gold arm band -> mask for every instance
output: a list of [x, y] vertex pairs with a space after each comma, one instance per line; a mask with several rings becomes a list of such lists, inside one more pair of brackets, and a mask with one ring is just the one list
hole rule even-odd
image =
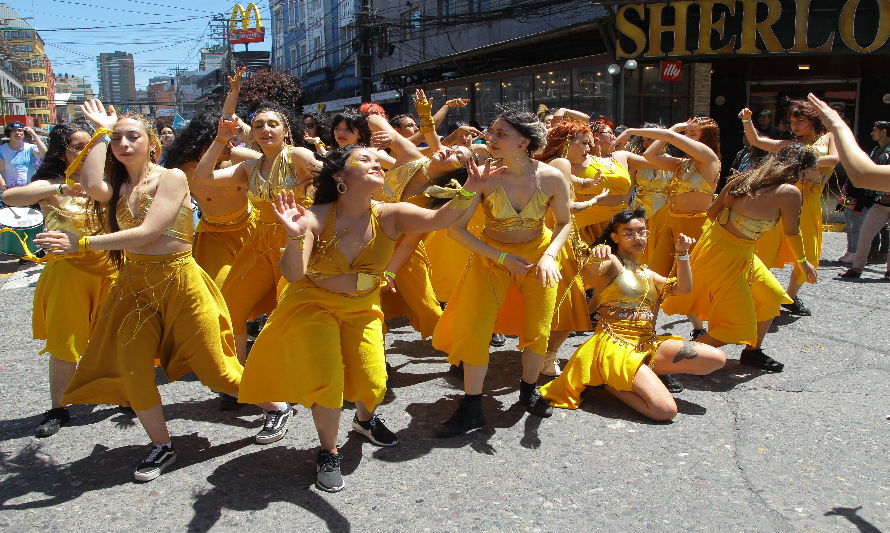
[[797, 262], [803, 262], [807, 260], [804, 248], [802, 235], [799, 231], [796, 235], [786, 235], [786, 239]]
[[304, 242], [306, 235], [307, 234], [301, 234], [303, 235], [292, 236], [288, 236], [288, 240], [297, 242], [298, 249], [303, 250], [304, 248]]
[[472, 202], [472, 197], [467, 198], [467, 197], [456, 196], [449, 201], [447, 205], [452, 209], [459, 210], [465, 210], [469, 207]]
[[84, 253], [88, 251], [92, 250], [89, 240], [89, 236], [82, 236], [78, 241], [78, 253]]

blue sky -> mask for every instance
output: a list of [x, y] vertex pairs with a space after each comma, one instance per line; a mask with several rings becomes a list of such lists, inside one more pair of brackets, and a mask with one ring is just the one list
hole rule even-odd
[[[149, 78], [160, 75], [169, 75], [171, 68], [181, 67], [191, 70], [197, 68], [200, 48], [210, 43], [208, 22], [215, 13], [226, 13], [227, 20], [236, 1], [156, 0], [26, 0], [6, 1], [21, 17], [33, 17], [28, 22], [39, 31], [46, 44], [46, 53], [52, 63], [55, 73], [68, 73], [83, 77], [92, 83], [94, 91], [98, 89], [96, 58], [102, 52], [124, 51], [134, 54], [136, 84], [138, 89], [145, 88]], [[266, 31], [266, 42], [250, 44], [250, 50], [268, 50], [271, 45], [270, 19], [268, 1], [257, 1]], [[235, 51], [244, 50], [244, 45], [235, 45]], [[245, 5], [249, 2], [242, 0], [240, 4]]]

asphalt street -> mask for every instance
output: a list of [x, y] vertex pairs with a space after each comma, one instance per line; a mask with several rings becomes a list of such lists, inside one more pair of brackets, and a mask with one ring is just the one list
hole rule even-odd
[[[353, 410], [344, 409], [341, 439], [346, 490], [329, 495], [313, 488], [317, 439], [309, 412], [300, 407], [286, 438], [265, 447], [252, 443], [261, 423], [258, 408], [221, 413], [216, 396], [195, 380], [160, 386], [179, 461], [157, 480], [140, 485], [132, 480], [132, 471], [146, 453], [147, 437], [133, 419], [111, 406], [74, 406], [72, 424], [49, 439], [34, 439], [33, 432], [49, 402], [45, 356], [37, 355], [43, 344], [30, 338], [30, 312], [36, 271], [5, 272], [0, 288], [3, 317], [0, 332], [0, 528], [6, 531], [179, 531], [278, 530], [301, 531], [890, 531], [890, 401], [888, 347], [890, 343], [890, 283], [879, 281], [883, 265], [870, 265], [862, 280], [838, 281], [830, 278], [843, 268], [832, 260], [842, 255], [843, 233], [828, 233], [818, 283], [800, 292], [814, 311], [813, 317], [780, 317], [764, 346], [766, 352], [786, 364], [783, 374], [765, 374], [737, 364], [739, 347], [728, 347], [729, 361], [725, 368], [708, 377], [679, 376], [688, 389], [676, 396], [681, 412], [672, 423], [650, 423], [601, 390], [588, 390], [583, 407], [576, 411], [557, 410], [551, 419], [530, 418], [517, 403], [520, 363], [514, 340], [494, 351], [483, 404], [490, 426], [473, 434], [448, 440], [433, 439], [433, 428], [452, 413], [461, 383], [449, 374], [443, 357], [408, 327], [395, 327], [387, 338], [388, 357], [395, 370], [381, 415], [402, 441], [396, 448], [381, 449], [349, 432]], [[659, 330], [687, 336], [691, 328], [683, 317], [660, 317]], [[572, 336], [559, 354], [566, 360], [587, 336]], [[784, 284], [788, 270], [776, 272]]]

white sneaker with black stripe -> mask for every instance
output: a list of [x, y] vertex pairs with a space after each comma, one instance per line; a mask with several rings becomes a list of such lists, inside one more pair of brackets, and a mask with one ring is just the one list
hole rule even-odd
[[255, 442], [259, 444], [267, 444], [275, 442], [283, 438], [288, 431], [292, 412], [289, 404], [286, 409], [282, 411], [275, 410], [265, 412], [265, 418], [263, 428], [255, 437]]
[[168, 467], [175, 462], [176, 454], [171, 444], [165, 444], [163, 445], [152, 445], [148, 456], [139, 465], [134, 473], [134, 478], [138, 481], [150, 481], [156, 478]]

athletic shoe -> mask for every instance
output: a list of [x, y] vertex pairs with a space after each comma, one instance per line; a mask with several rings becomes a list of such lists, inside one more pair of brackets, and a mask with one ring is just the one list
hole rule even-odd
[[321, 450], [318, 455], [317, 460], [317, 472], [316, 487], [321, 490], [328, 492], [338, 492], [343, 489], [345, 484], [342, 477], [340, 466], [342, 458], [339, 454], [335, 454], [325, 450]]
[[690, 340], [694, 341], [698, 339], [698, 337], [699, 337], [705, 334], [708, 330], [703, 328], [701, 329], [693, 329], [690, 336]]
[[811, 316], [812, 314], [811, 310], [803, 303], [802, 299], [798, 296], [799, 297], [794, 298], [793, 303], [789, 304], [781, 304], [790, 314], [800, 316]]
[[836, 278], [848, 278], [859, 279], [861, 276], [861, 271], [854, 270], [853, 268], [849, 268], [848, 270], [844, 272], [837, 275]]
[[67, 424], [70, 418], [69, 412], [67, 407], [57, 407], [46, 412], [42, 421], [36, 429], [35, 436], [39, 438], [45, 438], [55, 434], [60, 430], [61, 426]]
[[243, 404], [239, 404], [237, 397], [227, 394], [221, 392], [220, 397], [219, 409], [222, 411], [229, 411], [238, 410]]
[[490, 342], [490, 346], [495, 347], [503, 347], [506, 343], [506, 336], [502, 334], [498, 333], [493, 333]]
[[520, 390], [520, 402], [526, 405], [528, 412], [533, 415], [545, 418], [552, 415], [553, 410], [548, 401], [540, 396], [536, 385], [528, 384], [521, 379], [519, 380]]
[[746, 349], [741, 352], [740, 359], [740, 364], [754, 367], [771, 372], [782, 372], [784, 365], [763, 353], [762, 349]]
[[851, 264], [854, 262], [854, 254], [850, 252], [845, 252], [837, 261], [842, 263]]
[[542, 368], [540, 372], [542, 374], [549, 377], [555, 377], [561, 375], [562, 372], [558, 361], [556, 352], [546, 352]]
[[463, 434], [474, 429], [483, 427], [486, 423], [484, 416], [481, 409], [481, 401], [477, 400], [469, 400], [464, 398], [459, 401], [458, 409], [453, 413], [451, 417], [437, 428], [435, 432], [436, 437], [443, 438], [448, 438]]
[[377, 414], [373, 414], [372, 418], [365, 422], [359, 421], [356, 414], [353, 420], [352, 427], [355, 431], [365, 436], [373, 443], [379, 446], [388, 447], [394, 446], [398, 444], [398, 439], [396, 435], [384, 425], [384, 420]]
[[163, 445], [152, 445], [148, 456], [138, 466], [134, 474], [134, 478], [138, 481], [150, 481], [156, 478], [168, 467], [176, 461], [176, 454], [171, 444], [165, 444]]
[[665, 386], [670, 393], [679, 393], [684, 391], [684, 386], [671, 375], [658, 375], [659, 378]]
[[291, 417], [291, 409], [289, 404], [286, 409], [282, 411], [274, 410], [265, 412], [265, 419], [263, 429], [255, 436], [255, 442], [259, 444], [268, 444], [282, 439], [288, 430]]

